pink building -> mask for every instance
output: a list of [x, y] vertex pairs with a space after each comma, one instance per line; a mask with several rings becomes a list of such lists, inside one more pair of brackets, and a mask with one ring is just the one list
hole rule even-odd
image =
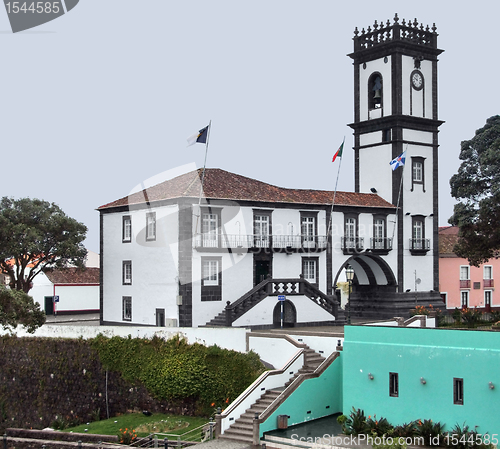
[[478, 267], [474, 267], [470, 265], [467, 259], [459, 258], [452, 250], [458, 239], [458, 228], [453, 226], [439, 228], [439, 267], [440, 289], [441, 294], [448, 310], [465, 307], [472, 308], [476, 307], [488, 311], [492, 309], [500, 309], [500, 295], [495, 297], [494, 286], [494, 273], [500, 273], [500, 261], [497, 257]]

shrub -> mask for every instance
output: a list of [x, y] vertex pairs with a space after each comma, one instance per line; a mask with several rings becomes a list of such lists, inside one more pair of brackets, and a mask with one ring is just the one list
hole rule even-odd
[[402, 424], [394, 427], [390, 433], [391, 436], [395, 438], [403, 437], [404, 438], [412, 438], [417, 435], [416, 434], [416, 425], [415, 421], [410, 421], [412, 422]]
[[426, 445], [429, 446], [438, 446], [443, 440], [443, 435], [444, 425], [439, 422], [433, 423], [433, 420], [423, 420], [425, 421], [418, 420], [416, 423], [416, 436], [423, 437]]
[[479, 434], [475, 429], [470, 429], [464, 422], [462, 427], [457, 423], [452, 430], [445, 435], [444, 440], [444, 444], [448, 447], [456, 449], [486, 448], [492, 447], [492, 444], [485, 444], [485, 441], [489, 441], [489, 439], [485, 439], [486, 435]]
[[374, 436], [381, 436], [389, 434], [393, 427], [386, 418], [381, 418], [378, 420], [376, 419], [376, 415], [374, 415], [373, 419], [369, 416], [366, 421], [366, 425], [368, 433]]
[[356, 435], [364, 434], [368, 433], [368, 428], [364, 411], [357, 409], [357, 410], [352, 407], [352, 411], [348, 418], [347, 416], [342, 425], [342, 430], [344, 434], [358, 436]]

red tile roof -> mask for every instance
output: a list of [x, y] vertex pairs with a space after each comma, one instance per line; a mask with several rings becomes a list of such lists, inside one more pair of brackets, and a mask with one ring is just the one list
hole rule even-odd
[[99, 284], [100, 280], [99, 278], [100, 270], [99, 268], [92, 267], [88, 267], [84, 269], [74, 268], [51, 269], [45, 271], [45, 274], [53, 284]]
[[455, 226], [448, 226], [444, 227], [439, 227], [439, 250], [440, 256], [447, 256], [454, 255], [453, 249], [458, 241], [458, 236], [459, 228]]
[[[203, 187], [203, 198], [284, 203], [315, 204], [327, 205], [332, 203], [334, 191], [329, 191], [302, 189], [291, 189], [274, 186], [257, 180], [232, 173], [219, 169], [206, 169]], [[110, 208], [185, 197], [199, 198], [202, 169], [198, 169], [159, 184], [102, 206], [97, 209], [101, 210]], [[361, 206], [391, 208], [395, 208], [392, 204], [386, 201], [376, 194], [372, 194], [336, 191], [335, 205]]]

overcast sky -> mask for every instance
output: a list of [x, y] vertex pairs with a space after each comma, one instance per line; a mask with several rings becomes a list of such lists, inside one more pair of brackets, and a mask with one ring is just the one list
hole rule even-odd
[[454, 3], [435, 0], [406, 1], [260, 0], [81, 0], [75, 8], [63, 16], [37, 28], [12, 34], [6, 12], [0, 11], [1, 94], [0, 98], [2, 155], [0, 196], [40, 198], [58, 204], [67, 214], [89, 226], [87, 249], [99, 251], [99, 223], [97, 207], [127, 195], [135, 186], [149, 179], [191, 163], [188, 167], [203, 167], [204, 146], [199, 144], [186, 148], [186, 138], [213, 120], [207, 167], [216, 167], [283, 187], [334, 190], [337, 165], [329, 162], [345, 135], [346, 141], [339, 190], [354, 191], [353, 136], [348, 124], [353, 121], [353, 65], [347, 54], [353, 51], [353, 31], [395, 17], [417, 20], [425, 25], [437, 24], [438, 47], [445, 50], [439, 61], [439, 118], [446, 122], [440, 129], [440, 221], [445, 226], [455, 204], [449, 195], [449, 178], [458, 170], [460, 141], [472, 138], [476, 129], [483, 127], [487, 118], [500, 112], [498, 29], [499, 0]]

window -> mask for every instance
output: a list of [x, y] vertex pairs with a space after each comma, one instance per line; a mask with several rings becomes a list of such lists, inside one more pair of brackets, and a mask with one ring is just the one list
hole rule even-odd
[[463, 378], [454, 378], [453, 381], [453, 403], [457, 405], [463, 405], [464, 403], [464, 383]]
[[202, 268], [203, 272], [202, 275], [203, 281], [203, 285], [218, 285], [219, 275], [219, 269], [218, 260], [208, 260], [203, 260]]
[[222, 301], [222, 257], [202, 257], [201, 262], [202, 277], [201, 288], [201, 301]]
[[128, 296], [124, 296], [122, 299], [122, 317], [123, 321], [131, 321], [132, 319], [132, 297]]
[[202, 225], [203, 243], [203, 247], [218, 247], [218, 215], [213, 213], [202, 213]]
[[460, 266], [460, 288], [470, 288], [470, 267], [468, 266]]
[[316, 228], [317, 218], [317, 212], [301, 212], [301, 237], [302, 241], [301, 243], [303, 248], [315, 248], [316, 246], [317, 226]]
[[146, 240], [148, 241], [152, 241], [156, 240], [156, 214], [155, 212], [151, 212], [146, 214]]
[[302, 258], [302, 272], [304, 279], [313, 284], [317, 284], [319, 275], [318, 268], [318, 264], [319, 258]]
[[254, 246], [261, 248], [269, 247], [270, 243], [271, 223], [271, 211], [254, 211]]
[[486, 288], [490, 288], [494, 287], [492, 270], [493, 266], [485, 265], [483, 269], [483, 287]]
[[391, 140], [391, 128], [382, 130], [382, 142], [390, 142]]
[[132, 283], [132, 262], [130, 261], [123, 261], [122, 272], [122, 281], [123, 285], [131, 285]]
[[389, 393], [391, 397], [398, 397], [399, 393], [399, 388], [398, 373], [389, 372]]
[[356, 244], [356, 219], [351, 217], [347, 218], [346, 217], [345, 226], [345, 246], [348, 248], [355, 248]]
[[416, 185], [422, 185], [423, 190], [425, 193], [424, 178], [424, 164], [425, 158], [421, 157], [412, 157], [412, 184], [411, 191], [413, 191]]
[[426, 253], [430, 248], [430, 244], [428, 239], [425, 239], [425, 217], [420, 215], [412, 216], [412, 238], [410, 242], [410, 251], [415, 255], [421, 255]]
[[374, 221], [374, 227], [373, 232], [374, 238], [373, 245], [373, 249], [385, 249], [386, 245], [385, 238], [385, 220], [381, 218], [376, 218]]
[[461, 304], [462, 308], [468, 308], [469, 300], [469, 291], [461, 291]]
[[358, 214], [350, 213], [344, 215], [344, 237], [341, 238], [342, 243], [342, 247], [344, 254], [352, 254], [363, 250], [363, 238], [358, 237]]
[[132, 229], [131, 216], [123, 216], [122, 227], [122, 240], [124, 243], [131, 242], [132, 233]]

